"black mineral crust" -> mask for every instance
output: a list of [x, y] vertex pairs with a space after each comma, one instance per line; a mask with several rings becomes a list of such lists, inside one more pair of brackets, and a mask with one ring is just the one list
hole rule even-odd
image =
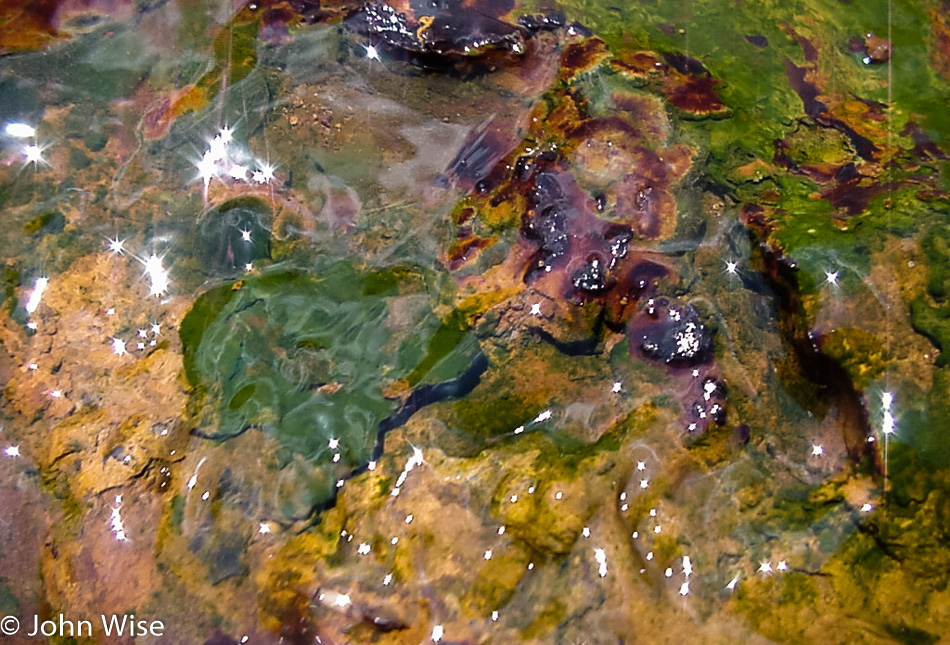
[[671, 304], [665, 297], [648, 301], [641, 322], [632, 327], [634, 343], [646, 357], [672, 366], [691, 366], [703, 364], [710, 360], [712, 353], [712, 341], [710, 332], [700, 318], [699, 312], [690, 304]]

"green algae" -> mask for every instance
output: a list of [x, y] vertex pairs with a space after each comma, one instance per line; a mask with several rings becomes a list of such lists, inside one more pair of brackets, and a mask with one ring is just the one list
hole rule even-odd
[[940, 596], [946, 587], [948, 566], [946, 550], [941, 544], [950, 533], [950, 499], [946, 492], [946, 471], [935, 471], [930, 467], [921, 467], [920, 454], [909, 445], [892, 441], [889, 466], [894, 476], [880, 508], [859, 523], [857, 532], [847, 519], [836, 528], [820, 517], [821, 507], [829, 511], [841, 495], [837, 482], [830, 482], [810, 492], [804, 485], [782, 494], [791, 504], [779, 510], [775, 520], [785, 522], [798, 511], [793, 496], [804, 509], [814, 509], [789, 526], [819, 531], [818, 550], [831, 557], [818, 570], [788, 572], [777, 579], [749, 579], [736, 595], [736, 609], [747, 616], [758, 632], [779, 642], [812, 642], [821, 630], [818, 623], [851, 617], [829, 642], [846, 643], [869, 631], [900, 642], [935, 642], [935, 625], [922, 608], [940, 606]]
[[203, 294], [198, 298], [183, 320], [179, 328], [179, 335], [181, 339], [183, 348], [183, 360], [186, 377], [191, 387], [200, 387], [202, 382], [202, 376], [196, 365], [196, 354], [200, 345], [202, 338], [207, 330], [215, 321], [218, 315], [228, 304], [237, 292], [236, 285], [223, 285]]
[[816, 606], [819, 600], [819, 591], [818, 586], [812, 577], [799, 573], [789, 573], [783, 577], [783, 586], [781, 600], [782, 604], [792, 604]]
[[[554, 506], [550, 504], [559, 483], [577, 483], [582, 481], [589, 486], [611, 489], [607, 482], [616, 476], [618, 461], [616, 453], [621, 444], [639, 435], [658, 421], [656, 409], [650, 404], [635, 409], [618, 421], [596, 441], [588, 443], [572, 442], [574, 450], [566, 453], [556, 433], [527, 433], [507, 442], [501, 450], [530, 455], [530, 466], [506, 474], [493, 491], [491, 505], [492, 513], [506, 525], [508, 533], [517, 539], [534, 557], [545, 559], [563, 557], [572, 549], [594, 507], [600, 498], [600, 494], [575, 496]], [[636, 496], [630, 503], [629, 520], [634, 523], [648, 515], [650, 508], [656, 504], [655, 493]], [[516, 505], [508, 503], [510, 490], [523, 490], [527, 485], [533, 481], [537, 487], [536, 493], [521, 497]]]
[[950, 300], [946, 297], [950, 286], [950, 227], [946, 222], [945, 213], [941, 220], [931, 226], [921, 240], [921, 250], [927, 261], [928, 274], [925, 293], [920, 294], [910, 302], [911, 321], [915, 330], [929, 338], [941, 353], [935, 361], [938, 366], [944, 367], [950, 364], [950, 354], [943, 349], [950, 346]]
[[4, 309], [11, 318], [15, 320], [15, 314], [18, 309], [18, 304], [17, 289], [20, 285], [20, 273], [16, 265], [7, 263], [0, 271], [0, 301], [3, 305]]
[[[950, 372], [946, 367], [935, 372], [931, 388], [914, 405], [901, 412], [897, 422], [899, 431], [896, 440], [905, 445], [909, 452], [905, 454], [898, 452], [892, 456], [898, 459], [913, 459], [913, 465], [907, 464], [912, 473], [923, 465], [929, 470], [939, 470], [950, 468], [950, 447], [946, 440], [946, 420], [950, 410]], [[891, 469], [893, 473], [902, 473], [903, 466]]]
[[711, 426], [708, 430], [688, 443], [688, 448], [691, 455], [699, 462], [710, 468], [717, 466], [726, 462], [735, 455], [736, 448], [733, 429], [726, 427]]
[[[194, 371], [204, 374], [206, 386], [222, 386], [221, 399], [226, 405], [216, 436], [233, 436], [252, 424], [272, 425], [276, 422], [285, 443], [303, 442], [296, 450], [311, 455], [323, 450], [317, 443], [306, 438], [311, 423], [323, 416], [319, 441], [324, 443], [334, 436], [334, 427], [345, 430], [348, 416], [354, 421], [367, 412], [378, 421], [393, 411], [394, 406], [386, 403], [379, 390], [359, 392], [368, 375], [359, 369], [381, 370], [378, 355], [388, 340], [385, 333], [374, 333], [368, 324], [360, 331], [360, 318], [379, 325], [382, 301], [370, 300], [368, 305], [332, 302], [318, 282], [304, 276], [286, 275], [246, 281], [236, 292], [232, 310], [219, 312], [213, 324], [206, 328], [194, 353]], [[319, 361], [321, 350], [314, 351], [313, 347], [328, 348], [343, 339], [339, 336], [353, 329], [359, 330], [338, 361], [350, 363], [333, 367]], [[340, 398], [344, 410], [333, 411], [337, 395], [310, 392], [329, 383], [357, 390]], [[275, 357], [262, 352], [272, 347], [277, 350]], [[334, 276], [330, 279], [348, 280], [354, 276]], [[227, 380], [216, 383], [218, 373]]]
[[668, 535], [660, 535], [653, 540], [653, 552], [658, 565], [663, 566], [672, 564], [673, 560], [682, 554], [682, 547], [675, 538]]
[[415, 267], [405, 266], [396, 266], [369, 272], [364, 279], [363, 296], [372, 296], [395, 295], [399, 293], [410, 293], [425, 290], [426, 278], [425, 274]]
[[465, 595], [463, 601], [476, 615], [486, 616], [499, 607], [504, 607], [514, 595], [518, 585], [521, 581], [529, 559], [525, 554], [513, 550], [508, 552], [494, 556], [479, 568], [478, 572], [471, 583], [471, 587]]
[[[908, 571], [906, 566], [914, 564], [915, 558], [905, 560], [894, 552], [888, 538], [883, 538], [876, 527], [877, 521], [872, 516], [869, 530], [856, 533], [842, 546], [821, 572], [831, 585], [823, 585], [822, 597], [833, 594], [834, 609], [845, 615], [861, 616], [864, 629], [870, 627], [902, 642], [933, 643], [940, 639], [929, 630], [930, 624], [925, 612], [921, 613], [912, 609], [927, 606], [926, 596], [936, 590], [929, 578], [945, 562], [927, 562], [924, 567], [917, 566]], [[920, 536], [918, 532], [911, 527], [909, 536]], [[943, 589], [938, 582], [936, 589]]]
[[522, 638], [529, 641], [537, 638], [549, 632], [562, 622], [567, 614], [567, 607], [564, 602], [558, 599], [554, 599], [540, 609], [530, 623], [521, 630], [520, 634]]
[[[294, 272], [265, 274], [218, 287], [200, 296], [180, 326], [186, 377], [201, 401], [200, 425], [202, 436], [227, 440], [254, 426], [275, 437], [286, 451], [284, 464], [300, 474], [282, 496], [285, 514], [295, 518], [333, 495], [333, 484], [341, 474], [370, 459], [380, 422], [397, 411], [402, 402], [388, 393], [413, 373], [419, 383], [432, 373], [453, 378], [467, 367], [477, 346], [456, 342], [447, 347], [438, 346], [438, 360], [429, 360], [441, 324], [428, 308], [428, 301], [413, 294], [392, 294], [392, 289], [382, 289], [378, 274], [368, 287], [363, 276], [348, 264], [333, 265], [315, 275]], [[398, 323], [392, 319], [392, 304], [401, 297], [404, 304]], [[404, 280], [401, 288], [411, 289], [411, 284]]]
[[837, 489], [839, 485], [830, 483], [818, 488], [808, 484], [794, 483], [782, 487], [775, 491], [772, 501], [772, 510], [776, 515], [769, 521], [780, 521], [783, 527], [792, 530], [803, 530], [811, 527], [820, 530], [826, 517], [838, 508], [843, 498]]
[[[928, 116], [928, 131], [947, 143], [946, 110], [936, 109], [934, 101], [946, 91], [930, 67], [911, 63], [927, 59], [927, 39], [920, 36], [930, 32], [929, 7], [938, 8], [939, 3], [892, 2], [840, 3], [833, 12], [817, 1], [807, 0], [794, 2], [731, 6], [716, 2], [697, 2], [685, 7], [678, 3], [641, 4], [615, 7], [583, 5], [574, 10], [616, 52], [630, 47], [631, 41], [644, 49], [684, 52], [704, 62], [713, 75], [729, 80], [720, 90], [725, 103], [749, 115], [745, 118], [703, 123], [697, 132], [707, 137], [714, 149], [717, 142], [746, 141], [771, 158], [771, 143], [781, 127], [797, 118], [801, 101], [788, 85], [783, 59], [787, 57], [799, 64], [805, 63], [802, 48], [790, 26], [794, 26], [799, 36], [811, 39], [819, 48], [818, 64], [836, 84], [835, 91], [843, 94], [849, 89], [863, 97], [883, 102], [892, 98], [908, 112]], [[848, 51], [847, 38], [873, 32], [880, 35], [887, 34], [889, 16], [893, 46], [907, 56], [894, 62], [900, 75], [889, 89], [886, 83], [887, 65], [864, 65], [859, 54]], [[755, 46], [744, 38], [750, 35], [766, 36], [768, 43], [763, 49]], [[823, 16], [820, 24], [807, 24], [803, 16]]]
[[[785, 58], [813, 70], [820, 90], [827, 84], [832, 106], [850, 123], [857, 122], [849, 96], [900, 105], [887, 111], [887, 121], [861, 120], [875, 145], [913, 145], [903, 128], [925, 114], [923, 132], [939, 145], [946, 145], [946, 111], [933, 106], [934, 97], [946, 94], [942, 83], [926, 65], [900, 65], [916, 56], [927, 58], [921, 33], [929, 33], [932, 20], [926, 8], [937, 4], [892, 3], [855, 4], [838, 6], [833, 16], [833, 37], [821, 26], [803, 24], [800, 17], [821, 10], [809, 1], [727, 9], [718, 3], [702, 2], [683, 9], [676, 4], [612, 8], [584, 6], [580, 13], [615, 52], [634, 46], [664, 52], [687, 52], [706, 66], [714, 76], [728, 80], [717, 88], [724, 103], [733, 110], [731, 118], [699, 123], [681, 121], [683, 133], [702, 147], [707, 160], [702, 172], [711, 182], [730, 186], [741, 201], [776, 205], [774, 241], [786, 252], [815, 245], [833, 250], [845, 264], [867, 268], [867, 255], [859, 250], [885, 233], [912, 234], [922, 201], [916, 194], [920, 186], [896, 187], [872, 199], [860, 221], [842, 218], [828, 201], [819, 197], [823, 187], [792, 170], [775, 167], [776, 142], [784, 140], [792, 163], [838, 168], [853, 159], [860, 162], [843, 133], [802, 116], [802, 102], [786, 78]], [[848, 48], [846, 35], [858, 37], [871, 32], [886, 34], [909, 57], [895, 60], [900, 81], [887, 84], [886, 65], [866, 65]], [[891, 165], [886, 176], [871, 169], [874, 184], [915, 177], [919, 162]], [[806, 60], [801, 39], [807, 39], [817, 51], [817, 61]], [[940, 162], [930, 161], [924, 166], [945, 185]], [[753, 35], [768, 39], [760, 49], [744, 38]], [[890, 33], [887, 25], [888, 6], [892, 12]]]
[[416, 368], [407, 376], [406, 380], [410, 387], [417, 385], [426, 374], [430, 372], [435, 365], [455, 350], [469, 334], [470, 327], [463, 310], [455, 308], [446, 318], [432, 336], [425, 356]]
[[[544, 403], [536, 399], [530, 400], [525, 397], [506, 392], [504, 387], [499, 385], [491, 389], [482, 390], [453, 404], [453, 427], [481, 441], [510, 433], [535, 417], [544, 409]], [[485, 414], [489, 406], [492, 414]]]
[[40, 234], [44, 235], [51, 234], [57, 234], [63, 231], [67, 222], [66, 218], [61, 212], [48, 212], [35, 217], [25, 224], [23, 228], [24, 232], [30, 234]]
[[790, 161], [797, 165], [829, 165], [833, 167], [838, 167], [854, 159], [855, 152], [846, 137], [836, 130], [809, 123], [798, 122], [795, 128], [788, 133], [783, 141], [785, 154]]
[[[568, 428], [551, 430], [546, 423], [532, 429], [533, 420], [561, 396], [570, 396], [571, 389], [558, 390], [550, 375], [557, 375], [569, 382], [582, 383], [588, 379], [601, 377], [602, 364], [595, 356], [567, 357], [547, 341], [534, 340], [522, 348], [512, 348], [512, 354], [501, 352], [491, 358], [494, 367], [505, 366], [505, 371], [495, 369], [486, 374], [480, 384], [466, 397], [441, 408], [445, 422], [461, 442], [459, 447], [448, 449], [454, 454], [470, 455], [483, 449], [486, 444], [517, 436], [526, 429], [542, 431], [555, 445], [556, 449], [565, 455], [583, 452], [590, 442], [573, 437]], [[494, 338], [483, 339], [483, 344], [489, 344]]]
[[56, 498], [59, 502], [62, 513], [56, 526], [60, 534], [73, 535], [78, 529], [84, 516], [88, 511], [88, 504], [75, 496], [73, 487], [66, 473], [59, 469], [53, 468], [43, 468], [39, 474], [42, 487], [46, 492]]
[[171, 501], [169, 513], [169, 521], [172, 531], [179, 535], [181, 534], [181, 528], [184, 515], [184, 510], [185, 502], [183, 497], [177, 494]]
[[935, 361], [938, 366], [943, 367], [950, 365], [950, 357], [944, 348], [950, 347], [950, 307], [944, 306], [934, 306], [922, 298], [918, 298], [911, 302], [910, 310], [914, 329], [929, 339], [940, 352]]
[[209, 93], [216, 91], [222, 76], [226, 77], [226, 83], [236, 84], [248, 76], [257, 64], [257, 35], [260, 28], [259, 18], [255, 16], [249, 19], [244, 15], [240, 15], [218, 34], [213, 43], [215, 66], [211, 73], [203, 77], [199, 85], [204, 87]]
[[861, 329], [834, 329], [822, 339], [822, 351], [837, 361], [849, 375], [856, 388], [863, 389], [883, 374], [888, 362], [888, 358], [885, 346], [877, 337]]

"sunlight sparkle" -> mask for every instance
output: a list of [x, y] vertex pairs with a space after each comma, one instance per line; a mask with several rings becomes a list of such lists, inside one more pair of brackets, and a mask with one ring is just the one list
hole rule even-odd
[[126, 346], [126, 342], [120, 338], [112, 337], [112, 350], [116, 355], [121, 356], [125, 355], [127, 353]]
[[30, 144], [23, 147], [22, 151], [27, 163], [33, 163], [34, 165], [41, 164], [48, 165], [48, 162], [42, 157], [43, 149], [38, 145], [34, 144]]
[[116, 238], [108, 240], [108, 246], [110, 251], [117, 255], [123, 253], [124, 249], [124, 244], [125, 240], [120, 240], [117, 236]]
[[24, 123], [16, 122], [9, 122], [4, 126], [4, 131], [8, 136], [16, 138], [32, 138], [36, 136], [36, 131], [34, 127]]
[[144, 261], [145, 271], [151, 282], [149, 295], [160, 296], [167, 292], [169, 285], [168, 271], [162, 266], [162, 257], [152, 254]]
[[47, 277], [38, 277], [34, 284], [34, 288], [25, 306], [26, 311], [31, 314], [35, 312], [38, 307], [43, 294], [48, 286], [49, 281]]

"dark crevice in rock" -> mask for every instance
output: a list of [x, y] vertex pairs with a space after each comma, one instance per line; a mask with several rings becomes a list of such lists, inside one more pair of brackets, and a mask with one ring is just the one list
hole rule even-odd
[[[570, 341], [561, 341], [548, 331], [538, 327], [534, 327], [530, 329], [531, 333], [553, 346], [562, 353], [568, 356], [594, 356], [598, 355], [602, 352], [601, 341], [601, 335], [598, 331], [595, 335], [588, 338]], [[602, 321], [603, 316], [599, 317]]]
[[[848, 373], [837, 360], [822, 352], [811, 332], [803, 304], [796, 263], [766, 241], [767, 231], [757, 222], [751, 219], [747, 223], [753, 242], [753, 248], [758, 248], [762, 265], [761, 274], [772, 291], [778, 308], [777, 315], [781, 337], [797, 374], [779, 371], [788, 391], [805, 409], [821, 418], [832, 409], [837, 410], [841, 432], [850, 457], [856, 462], [873, 453], [868, 437], [872, 436], [872, 428], [861, 396]], [[807, 395], [789, 386], [789, 381], [797, 376], [803, 378], [815, 388]]]
[[[478, 352], [465, 372], [458, 378], [436, 384], [422, 386], [411, 393], [399, 411], [379, 423], [376, 440], [370, 461], [378, 461], [384, 453], [386, 434], [406, 423], [412, 415], [424, 407], [445, 400], [465, 397], [480, 383], [482, 374], [487, 370], [489, 363], [485, 354]], [[330, 499], [313, 507], [309, 516], [315, 524], [323, 512], [335, 506], [338, 488]], [[340, 478], [345, 481], [369, 471], [369, 464], [362, 464]], [[301, 530], [306, 530], [310, 523]]]

